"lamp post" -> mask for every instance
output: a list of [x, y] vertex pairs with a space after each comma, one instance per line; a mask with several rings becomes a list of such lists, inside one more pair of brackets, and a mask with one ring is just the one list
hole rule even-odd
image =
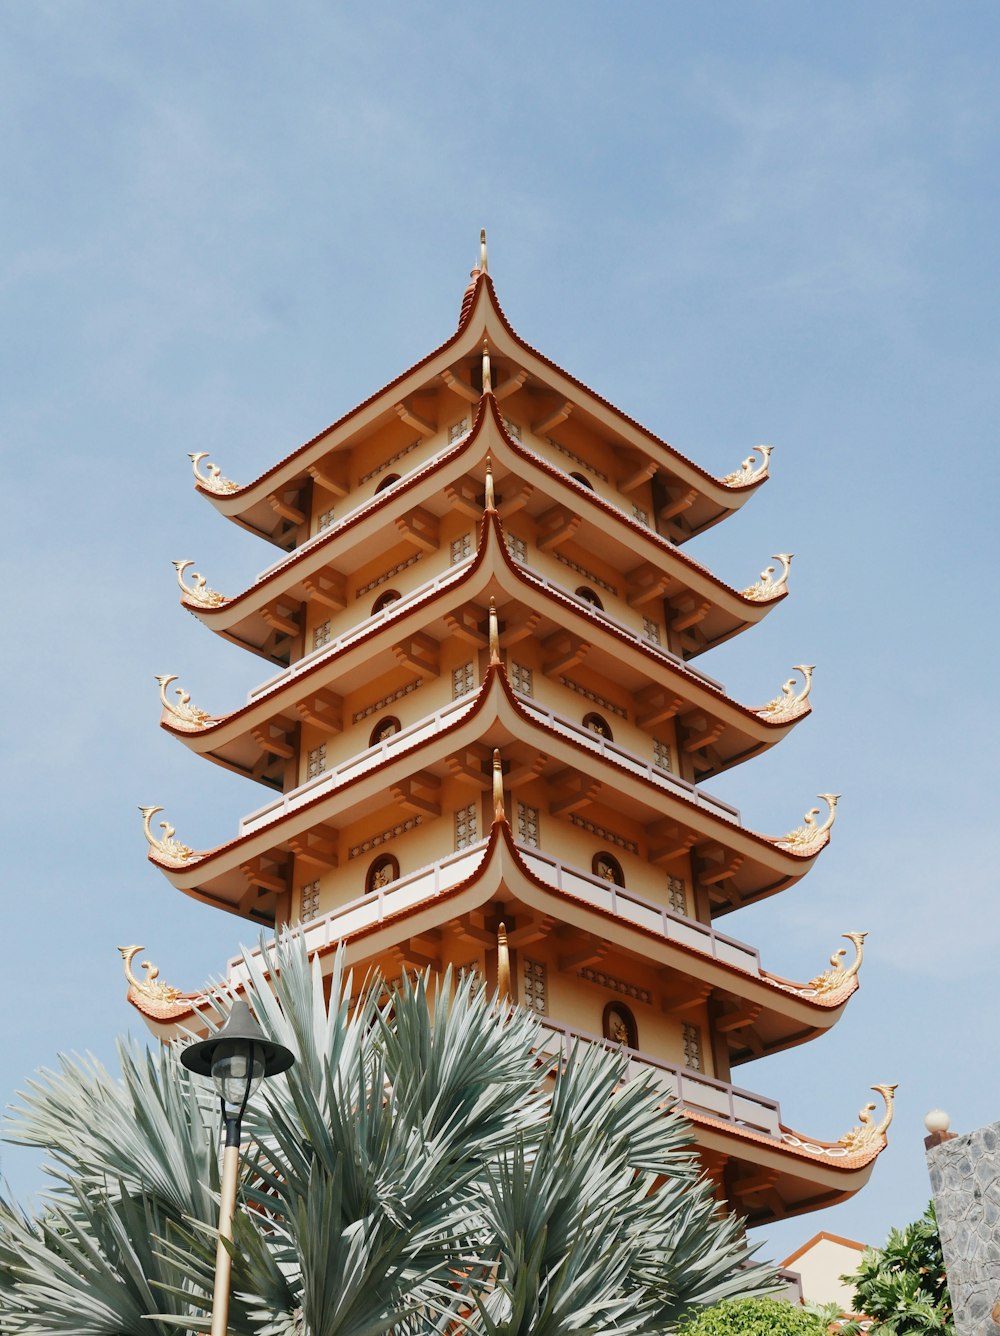
[[225, 1242], [232, 1242], [232, 1224], [235, 1206], [242, 1118], [250, 1096], [264, 1078], [279, 1074], [293, 1065], [295, 1059], [291, 1051], [281, 1045], [266, 1040], [246, 1001], [236, 1000], [224, 1026], [208, 1038], [190, 1045], [181, 1052], [181, 1063], [195, 1074], [211, 1077], [219, 1094], [225, 1131], [211, 1336], [227, 1336], [230, 1291], [231, 1258]]

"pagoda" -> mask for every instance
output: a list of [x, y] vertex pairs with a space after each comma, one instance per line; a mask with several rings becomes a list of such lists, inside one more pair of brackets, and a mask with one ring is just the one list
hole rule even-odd
[[[812, 667], [802, 664], [768, 704], [748, 709], [699, 666], [705, 652], [756, 624], [786, 598], [790, 556], [782, 553], [745, 589], [730, 588], [684, 551], [687, 540], [732, 515], [767, 480], [770, 449], [761, 445], [729, 476], [714, 478], [523, 341], [509, 325], [488, 272], [485, 233], [454, 333], [437, 349], [248, 485], [236, 485], [202, 452], [191, 456], [199, 493], [222, 515], [278, 548], [276, 560], [244, 591], [225, 598], [185, 561], [174, 562], [184, 607], [214, 632], [268, 662], [267, 678], [228, 714], [209, 715], [169, 675], [159, 678], [163, 727], [193, 752], [263, 787], [265, 800], [217, 847], [195, 852], [152, 807], [142, 808], [150, 859], [180, 892], [260, 926], [293, 928], [327, 969], [340, 949], [350, 964], [396, 980], [404, 970], [474, 970], [540, 1019], [543, 1046], [554, 1053], [578, 1037], [625, 1047], [632, 1071], [647, 1070], [689, 1119], [698, 1151], [721, 1199], [755, 1225], [845, 1200], [867, 1181], [892, 1116], [893, 1086], [879, 1086], [853, 1131], [830, 1143], [789, 1130], [776, 1100], [734, 1081], [734, 1067], [817, 1037], [836, 1023], [857, 987], [864, 933], [848, 933], [823, 974], [795, 983], [767, 971], [756, 948], [719, 931], [724, 914], [795, 886], [829, 841], [837, 797], [825, 794], [797, 828], [777, 838], [757, 833], [707, 787], [715, 776], [774, 745], [809, 714]], [[162, 1039], [196, 1027], [211, 991], [184, 993], [163, 983], [149, 961], [137, 976], [133, 948], [122, 948], [131, 1001]], [[229, 962], [229, 986], [242, 986], [242, 958]]]

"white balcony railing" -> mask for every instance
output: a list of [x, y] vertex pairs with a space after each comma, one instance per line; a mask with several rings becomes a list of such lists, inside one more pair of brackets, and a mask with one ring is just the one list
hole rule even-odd
[[[623, 1047], [628, 1063], [628, 1077], [633, 1078], [647, 1072], [664, 1095], [675, 1100], [681, 1108], [704, 1113], [777, 1138], [781, 1138], [781, 1116], [779, 1102], [688, 1069], [663, 1062], [641, 1051]], [[538, 1017], [543, 1034], [548, 1036], [541, 1049], [552, 1056], [565, 1054], [579, 1041], [601, 1044], [614, 1050], [620, 1047], [600, 1037], [558, 1023], [546, 1017]]]

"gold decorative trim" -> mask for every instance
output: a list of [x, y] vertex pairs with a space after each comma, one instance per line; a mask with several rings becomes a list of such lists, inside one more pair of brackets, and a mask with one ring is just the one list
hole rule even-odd
[[158, 823], [164, 835], [158, 839], [152, 832], [152, 817], [163, 809], [158, 806], [139, 806], [144, 820], [144, 832], [150, 848], [157, 856], [159, 860], [179, 866], [195, 856], [195, 851], [181, 842], [175, 839], [175, 828], [164, 820]]
[[874, 1102], [867, 1102], [858, 1113], [859, 1123], [833, 1145], [820, 1145], [804, 1141], [792, 1133], [783, 1133], [782, 1140], [793, 1147], [831, 1158], [844, 1158], [850, 1155], [861, 1155], [867, 1153], [878, 1153], [887, 1143], [887, 1131], [893, 1120], [894, 1108], [894, 1095], [898, 1085], [889, 1083], [871, 1086], [872, 1090], [881, 1095], [884, 1102], [883, 1116], [877, 1124], [873, 1124], [872, 1116], [877, 1106]]
[[509, 946], [505, 925], [502, 921], [498, 926], [497, 933], [497, 989], [499, 997], [503, 1000], [509, 1000], [511, 989], [511, 976]]
[[[753, 453], [742, 462], [739, 469], [724, 476], [721, 482], [730, 486], [741, 486], [758, 481], [767, 475], [769, 470], [769, 460], [773, 447], [769, 445], [756, 445]], [[759, 454], [760, 461], [754, 457]]]
[[760, 575], [756, 582], [742, 590], [742, 596], [757, 602], [769, 602], [786, 591], [790, 565], [794, 554], [789, 553], [773, 554], [772, 559], [780, 563], [782, 568], [777, 580], [773, 579], [777, 567], [768, 566]]
[[495, 597], [491, 595], [489, 607], [489, 641], [490, 665], [494, 666], [500, 664], [499, 628]]
[[199, 707], [192, 706], [190, 694], [180, 688], [175, 688], [175, 694], [178, 698], [176, 704], [167, 698], [166, 689], [169, 684], [177, 680], [176, 675], [157, 675], [155, 679], [159, 685], [160, 700], [165, 711], [173, 717], [175, 721], [188, 727], [201, 728], [213, 721], [214, 717]]
[[172, 561], [177, 574], [177, 582], [186, 600], [191, 603], [203, 607], [217, 607], [226, 602], [225, 596], [207, 586], [207, 580], [197, 572], [191, 572], [194, 583], [191, 587], [186, 585], [183, 578], [183, 574], [186, 569], [194, 564], [192, 559]]
[[139, 945], [117, 947], [123, 959], [124, 972], [129, 985], [129, 992], [137, 994], [151, 1001], [161, 1003], [170, 1003], [179, 999], [182, 995], [181, 991], [173, 986], [159, 981], [159, 969], [148, 960], [140, 962], [146, 973], [144, 979], [138, 979], [133, 972], [131, 965], [133, 958], [146, 947]]
[[202, 473], [198, 467], [201, 460], [208, 458], [208, 452], [197, 452], [187, 455], [191, 461], [194, 475], [199, 485], [206, 490], [221, 495], [228, 494], [239, 490], [239, 484], [223, 476], [220, 467], [210, 462], [205, 465], [206, 472]]
[[501, 756], [499, 748], [495, 748], [493, 752], [492, 779], [492, 789], [494, 805], [494, 823], [506, 822], [503, 784], [502, 765]]
[[822, 809], [815, 807], [805, 814], [802, 825], [774, 842], [779, 847], [792, 849], [797, 851], [810, 848], [823, 841], [834, 824], [839, 794], [819, 794], [818, 797], [826, 803], [828, 808], [828, 814], [822, 825], [817, 825], [816, 819]]
[[847, 953], [847, 948], [838, 948], [830, 957], [830, 969], [810, 981], [804, 989], [798, 990], [804, 994], [827, 996], [841, 992], [858, 973], [863, 962], [863, 944], [867, 936], [867, 932], [849, 932], [841, 935], [854, 944], [855, 956], [851, 964], [845, 967], [844, 958]]
[[485, 485], [485, 497], [484, 508], [485, 512], [489, 513], [495, 510], [495, 502], [494, 483], [492, 471], [491, 457], [487, 456], [486, 464]]
[[803, 713], [810, 693], [815, 665], [795, 665], [794, 670], [802, 674], [804, 682], [796, 694], [798, 683], [794, 677], [787, 680], [781, 689], [781, 693], [755, 712], [761, 717], [775, 721], [793, 718]]

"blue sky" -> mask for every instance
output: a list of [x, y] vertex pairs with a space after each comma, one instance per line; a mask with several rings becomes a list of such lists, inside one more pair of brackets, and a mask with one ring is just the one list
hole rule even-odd
[[[62, 1049], [112, 1056], [114, 1036], [131, 1024], [115, 945], [142, 941], [168, 981], [188, 989], [221, 972], [242, 925], [186, 901], [146, 864], [137, 804], [161, 802], [185, 842], [203, 848], [227, 838], [260, 791], [194, 758], [159, 732], [154, 673], [176, 672], [199, 705], [222, 712], [267, 674], [178, 609], [170, 559], [189, 556], [224, 593], [242, 589], [273, 555], [192, 493], [186, 451], [209, 450], [227, 475], [245, 482], [440, 342], [453, 329], [482, 224], [489, 228], [491, 270], [509, 318], [526, 338], [714, 473], [728, 472], [759, 442], [773, 442], [772, 481], [736, 516], [691, 549], [733, 584], [749, 584], [775, 551], [795, 551], [790, 598], [761, 626], [700, 661], [748, 704], [769, 700], [795, 662], [817, 663], [813, 717], [782, 745], [715, 785], [756, 829], [778, 834], [795, 826], [820, 790], [844, 793], [831, 847], [798, 889], [725, 920], [725, 929], [761, 945], [765, 966], [793, 978], [818, 972], [846, 929], [870, 931], [861, 991], [834, 1032], [809, 1046], [741, 1069], [738, 1080], [781, 1099], [786, 1123], [831, 1140], [850, 1128], [872, 1082], [898, 1080], [898, 1119], [869, 1188], [848, 1205], [767, 1231], [767, 1250], [779, 1258], [819, 1228], [877, 1243], [926, 1203], [922, 1114], [940, 1103], [964, 1131], [1000, 1117], [998, 1028], [991, 1024], [998, 948], [995, 687], [998, 175], [997, 10], [991, 3], [513, 4], [491, 9], [453, 4], [81, 3], [0, 3], [2, 433], [6, 503], [5, 1040], [0, 1057], [0, 1103]], [[33, 1156], [4, 1147], [1, 1168], [21, 1196], [40, 1184]]]

